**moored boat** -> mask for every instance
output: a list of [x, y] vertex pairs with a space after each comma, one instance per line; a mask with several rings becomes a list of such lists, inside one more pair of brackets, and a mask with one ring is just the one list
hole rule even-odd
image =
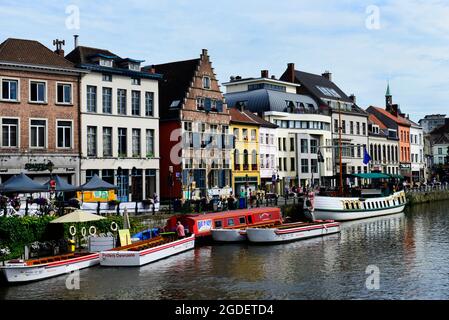
[[340, 225], [338, 222], [330, 221], [316, 221], [311, 223], [307, 222], [288, 223], [270, 228], [248, 228], [246, 231], [249, 242], [262, 243], [277, 243], [293, 241], [314, 237], [323, 236], [340, 232]]
[[16, 259], [6, 262], [5, 265], [0, 267], [7, 281], [11, 283], [20, 283], [40, 280], [61, 275], [99, 264], [99, 253], [71, 253], [69, 254], [60, 255], [37, 259], [25, 260]]
[[343, 197], [315, 196], [314, 203], [314, 215], [316, 219], [326, 220], [345, 221], [361, 219], [379, 216], [399, 213], [403, 211], [407, 203], [406, 195], [404, 191], [400, 191], [388, 196], [371, 196], [351, 197]]
[[212, 239], [217, 242], [242, 242], [247, 240], [246, 229], [234, 228], [232, 229], [212, 229], [211, 231]]
[[165, 234], [161, 234], [161, 235], [152, 239], [137, 242], [127, 246], [120, 247], [107, 251], [100, 252], [100, 264], [103, 266], [141, 266], [194, 248], [195, 240], [195, 235], [193, 234], [185, 238], [179, 239], [175, 238], [175, 236], [168, 236]]

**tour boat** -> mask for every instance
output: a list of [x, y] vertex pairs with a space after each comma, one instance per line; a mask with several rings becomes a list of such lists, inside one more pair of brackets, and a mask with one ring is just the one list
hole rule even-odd
[[246, 230], [248, 241], [256, 243], [277, 243], [293, 241], [314, 237], [323, 236], [340, 232], [340, 223], [333, 221], [317, 221], [313, 222], [300, 222], [284, 224], [270, 228], [255, 228], [251, 227]]
[[60, 255], [37, 259], [23, 260], [17, 259], [6, 262], [5, 265], [0, 267], [7, 281], [11, 283], [20, 283], [40, 280], [61, 275], [99, 264], [99, 253], [71, 253], [69, 254]]
[[211, 231], [212, 239], [217, 242], [242, 242], [247, 240], [246, 229], [247, 228], [229, 228], [227, 229], [211, 229]]
[[407, 202], [406, 196], [404, 191], [398, 191], [389, 196], [384, 196], [376, 195], [372, 196], [362, 193], [362, 197], [333, 197], [316, 195], [314, 201], [314, 215], [315, 219], [326, 220], [344, 221], [360, 219], [393, 214], [403, 212]]
[[280, 208], [254, 208], [250, 209], [246, 209], [200, 214], [176, 215], [167, 220], [166, 230], [175, 232], [178, 219], [189, 232], [193, 233], [197, 237], [211, 237], [213, 229], [230, 229], [234, 228], [237, 229], [228, 233], [231, 235], [236, 236], [240, 233], [236, 230], [251, 226], [274, 224], [282, 223], [282, 217]]
[[101, 266], [141, 266], [194, 248], [195, 240], [195, 234], [182, 239], [176, 239], [173, 237], [166, 237], [163, 233], [162, 235], [151, 239], [137, 242], [127, 246], [118, 247], [108, 251], [100, 252], [100, 262]]

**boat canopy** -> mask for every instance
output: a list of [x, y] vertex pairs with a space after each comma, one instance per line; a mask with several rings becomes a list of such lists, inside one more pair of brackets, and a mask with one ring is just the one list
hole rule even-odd
[[391, 178], [390, 175], [386, 174], [380, 173], [371, 172], [373, 173], [363, 173], [353, 174], [351, 175], [358, 178], [367, 179], [389, 179]]

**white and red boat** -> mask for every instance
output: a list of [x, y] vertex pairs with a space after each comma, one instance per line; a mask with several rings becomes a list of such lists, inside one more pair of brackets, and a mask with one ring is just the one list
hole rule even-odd
[[17, 259], [6, 262], [5, 265], [0, 267], [0, 268], [9, 283], [20, 283], [40, 280], [61, 275], [99, 264], [99, 253], [71, 253], [69, 254], [62, 255], [30, 260], [23, 260]]
[[211, 231], [212, 239], [217, 242], [242, 242], [247, 240], [246, 229], [234, 228], [230, 228], [228, 229], [211, 229]]
[[195, 240], [195, 236], [193, 233], [191, 236], [181, 239], [176, 239], [172, 237], [159, 236], [155, 238], [137, 242], [127, 246], [120, 247], [107, 251], [100, 252], [100, 264], [103, 266], [140, 266], [162, 259], [166, 258], [171, 256], [194, 248]]
[[294, 241], [314, 237], [323, 236], [340, 232], [340, 223], [333, 221], [316, 221], [311, 223], [307, 222], [289, 223], [270, 228], [247, 228], [246, 233], [249, 241], [257, 243], [276, 243]]

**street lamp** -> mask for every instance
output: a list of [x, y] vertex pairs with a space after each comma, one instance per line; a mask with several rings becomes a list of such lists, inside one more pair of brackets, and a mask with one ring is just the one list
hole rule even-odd
[[169, 190], [169, 215], [171, 212], [172, 194], [173, 184], [174, 186], [173, 173], [173, 166], [169, 166], [168, 182]]

